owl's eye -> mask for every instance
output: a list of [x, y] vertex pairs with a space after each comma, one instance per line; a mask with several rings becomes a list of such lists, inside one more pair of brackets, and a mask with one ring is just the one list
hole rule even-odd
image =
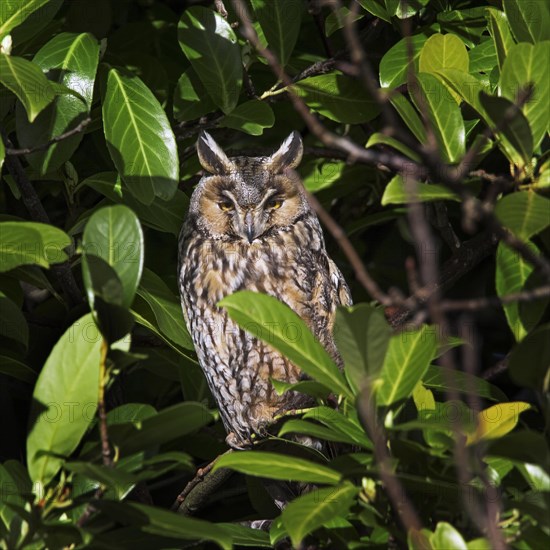
[[274, 199], [270, 199], [267, 203], [267, 207], [271, 209], [277, 209], [281, 207], [283, 203], [283, 201], [282, 199], [272, 198]]
[[234, 208], [234, 204], [230, 201], [223, 201], [218, 203], [219, 208], [223, 211], [226, 212], [232, 211]]

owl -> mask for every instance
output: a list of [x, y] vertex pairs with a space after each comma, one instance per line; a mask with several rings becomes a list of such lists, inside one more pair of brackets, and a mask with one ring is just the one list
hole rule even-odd
[[221, 417], [228, 435], [226, 441], [233, 448], [249, 448], [254, 438], [264, 435], [274, 418], [286, 411], [310, 405], [308, 396], [292, 391], [278, 396], [271, 382], [272, 378], [294, 383], [304, 378], [303, 373], [281, 354], [234, 323], [217, 303], [226, 296], [244, 289], [271, 295], [290, 307], [300, 316], [338, 365], [342, 363], [333, 339], [332, 331], [337, 305], [351, 305], [350, 291], [340, 271], [327, 253], [319, 220], [309, 204], [303, 185], [293, 170], [301, 162], [303, 147], [300, 135], [294, 131], [271, 156], [253, 157], [243, 156], [229, 157], [207, 132], [201, 132], [197, 144], [198, 159], [206, 173], [192, 194], [189, 212], [179, 237], [179, 285], [184, 316], [209, 387], [218, 404]]

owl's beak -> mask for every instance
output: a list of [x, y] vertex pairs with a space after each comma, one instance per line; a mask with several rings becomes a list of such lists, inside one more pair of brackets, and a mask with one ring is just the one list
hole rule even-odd
[[254, 217], [251, 211], [247, 211], [244, 218], [245, 226], [245, 232], [248, 242], [251, 244], [256, 236], [256, 229], [254, 221]]

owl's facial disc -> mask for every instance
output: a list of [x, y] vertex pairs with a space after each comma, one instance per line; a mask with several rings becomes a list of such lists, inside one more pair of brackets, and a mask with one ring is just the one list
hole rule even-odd
[[284, 205], [284, 197], [275, 189], [269, 189], [264, 195], [260, 203], [256, 205], [250, 204], [244, 205], [240, 205], [235, 197], [230, 191], [226, 190], [222, 191], [222, 198], [218, 204], [219, 208], [223, 211], [230, 217], [233, 230], [234, 233], [250, 244], [256, 239], [265, 233], [272, 225], [272, 215], [275, 210], [279, 210]]

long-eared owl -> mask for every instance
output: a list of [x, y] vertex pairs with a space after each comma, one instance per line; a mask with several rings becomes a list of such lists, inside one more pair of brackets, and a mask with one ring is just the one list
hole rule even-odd
[[301, 371], [277, 351], [237, 326], [217, 304], [225, 296], [244, 289], [270, 294], [286, 304], [299, 315], [337, 363], [342, 364], [332, 336], [336, 306], [351, 304], [350, 292], [341, 272], [327, 254], [318, 218], [310, 206], [303, 186], [293, 170], [301, 161], [303, 147], [300, 135], [294, 131], [271, 156], [257, 157], [238, 156], [229, 158], [208, 133], [202, 131], [197, 142], [198, 157], [206, 173], [192, 194], [188, 216], [181, 231], [179, 246], [179, 283], [184, 315], [200, 362], [228, 433], [227, 443], [238, 449], [250, 445], [252, 434], [262, 434], [275, 416], [287, 410], [303, 407], [307, 397], [293, 391], [278, 396], [271, 383], [272, 378], [294, 383], [303, 378]]

